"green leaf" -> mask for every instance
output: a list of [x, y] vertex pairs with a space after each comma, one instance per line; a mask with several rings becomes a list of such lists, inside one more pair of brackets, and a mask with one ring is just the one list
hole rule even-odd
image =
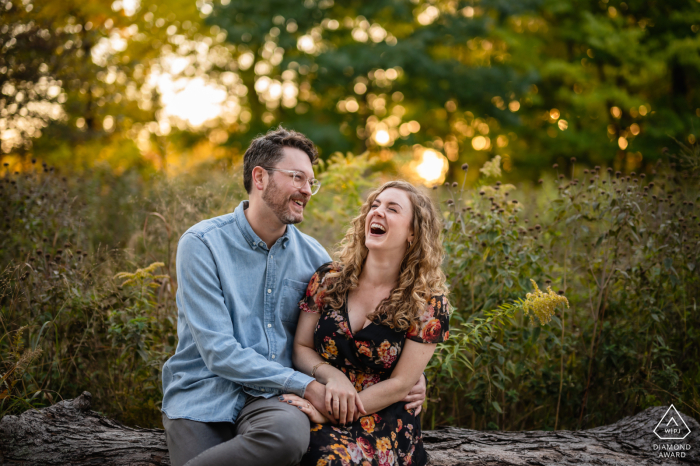
[[494, 400], [494, 401], [491, 402], [494, 408], [498, 413], [502, 413], [503, 412], [498, 402]]

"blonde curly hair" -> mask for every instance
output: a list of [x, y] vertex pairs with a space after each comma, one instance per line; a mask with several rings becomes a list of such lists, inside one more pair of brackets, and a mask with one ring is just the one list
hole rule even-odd
[[339, 310], [345, 305], [348, 291], [357, 288], [368, 250], [365, 244], [365, 221], [372, 204], [380, 193], [390, 188], [400, 189], [408, 193], [413, 209], [413, 222], [414, 240], [408, 248], [400, 266], [398, 285], [379, 305], [368, 317], [372, 322], [389, 325], [392, 329], [403, 331], [419, 324], [419, 318], [433, 295], [447, 295], [446, 278], [441, 268], [444, 255], [441, 236], [442, 222], [438, 211], [429, 197], [410, 183], [403, 181], [392, 181], [384, 184], [369, 195], [358, 216], [352, 220], [351, 225], [340, 245], [337, 253], [338, 261], [331, 267], [337, 271], [323, 299], [324, 303], [334, 309]]

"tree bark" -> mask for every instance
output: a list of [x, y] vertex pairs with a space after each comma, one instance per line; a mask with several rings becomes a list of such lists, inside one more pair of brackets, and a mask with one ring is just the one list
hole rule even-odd
[[[668, 407], [654, 407], [610, 425], [582, 431], [530, 431], [520, 432], [480, 431], [451, 427], [424, 432], [424, 441], [431, 458], [430, 466], [464, 466], [597, 465], [641, 466], [652, 465], [700, 465], [700, 424], [694, 419], [680, 413], [691, 433], [684, 439], [665, 441], [657, 439], [654, 429], [667, 411]], [[127, 427], [90, 410], [91, 394], [85, 392], [76, 399], [63, 401], [45, 409], [28, 411], [19, 416], [5, 416], [0, 422], [0, 465], [50, 465], [170, 465], [164, 432], [159, 429], [147, 429]], [[669, 450], [679, 457], [668, 457], [670, 451], [661, 445], [680, 445], [684, 450]]]

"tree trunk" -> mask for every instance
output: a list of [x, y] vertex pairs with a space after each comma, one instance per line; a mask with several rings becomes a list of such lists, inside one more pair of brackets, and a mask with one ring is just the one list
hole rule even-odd
[[[691, 433], [681, 440], [659, 440], [654, 431], [667, 411], [668, 407], [654, 407], [609, 426], [580, 431], [485, 432], [452, 427], [424, 432], [424, 442], [431, 457], [430, 466], [480, 465], [487, 466], [568, 465], [614, 465], [627, 466], [700, 464], [700, 424], [688, 416], [680, 414]], [[45, 409], [28, 411], [19, 416], [5, 416], [0, 422], [0, 464], [49, 465], [170, 465], [164, 432], [158, 429], [129, 428], [90, 410], [91, 394], [85, 392], [74, 400], [65, 400]]]

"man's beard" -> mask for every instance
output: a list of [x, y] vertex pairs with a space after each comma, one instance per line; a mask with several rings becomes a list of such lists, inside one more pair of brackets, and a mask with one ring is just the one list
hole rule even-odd
[[280, 191], [272, 176], [270, 178], [270, 182], [264, 191], [262, 197], [263, 200], [266, 204], [274, 213], [283, 224], [295, 224], [303, 221], [303, 214], [296, 215], [290, 210], [289, 203], [290, 199], [295, 199], [305, 204], [308, 200], [302, 195], [286, 197], [280, 193]]

